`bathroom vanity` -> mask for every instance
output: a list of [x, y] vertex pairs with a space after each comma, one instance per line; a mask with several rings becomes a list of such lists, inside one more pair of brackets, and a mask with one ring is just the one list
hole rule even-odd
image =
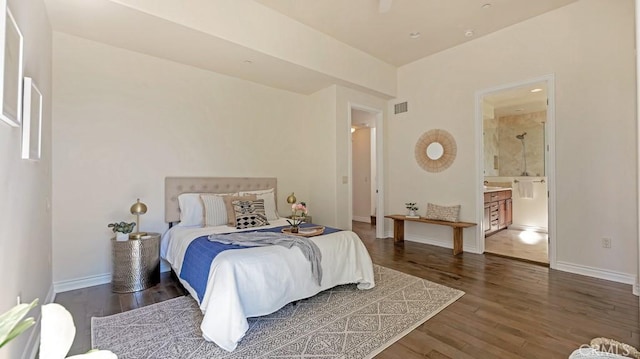
[[484, 198], [484, 211], [483, 226], [485, 233], [485, 237], [495, 233], [500, 230], [508, 227], [512, 222], [512, 190], [508, 188], [498, 187], [485, 187]]

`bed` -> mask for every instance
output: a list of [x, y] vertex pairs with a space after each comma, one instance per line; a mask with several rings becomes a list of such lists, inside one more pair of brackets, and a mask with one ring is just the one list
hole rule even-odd
[[[278, 231], [278, 227], [287, 226], [286, 218], [270, 219], [268, 226], [239, 230], [225, 224], [205, 227], [174, 225], [162, 236], [161, 255], [170, 265], [184, 287], [198, 303], [204, 315], [201, 327], [204, 339], [212, 341], [227, 351], [233, 351], [249, 329], [247, 318], [266, 315], [276, 311], [288, 303], [313, 296], [322, 291], [342, 284], [357, 283], [358, 289], [366, 290], [374, 287], [373, 265], [366, 249], [359, 237], [351, 231], [328, 231], [322, 235], [309, 238], [321, 252], [322, 279], [320, 284], [314, 279], [309, 262], [296, 246], [290, 249], [277, 245], [222, 251], [210, 259], [195, 257], [193, 253], [199, 253], [195, 246], [208, 243], [205, 239], [207, 235], [260, 229]], [[274, 198], [277, 184], [276, 178], [211, 178], [169, 177], [165, 180], [165, 219], [167, 223], [180, 222], [179, 196], [184, 193], [223, 193], [274, 189]], [[194, 267], [205, 283], [203, 290], [198, 282], [183, 279], [185, 272], [194, 273]]]

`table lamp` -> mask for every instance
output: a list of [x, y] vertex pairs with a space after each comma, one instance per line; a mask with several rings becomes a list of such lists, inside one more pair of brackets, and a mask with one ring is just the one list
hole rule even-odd
[[[287, 203], [290, 205], [292, 205], [296, 203], [297, 202], [297, 198], [295, 196], [293, 191], [286, 199]], [[292, 207], [292, 213], [291, 217], [294, 218], [295, 218], [295, 211]]]
[[132, 239], [139, 239], [142, 237], [147, 235], [147, 233], [145, 232], [140, 232], [140, 223], [139, 219], [141, 214], [145, 214], [147, 211], [147, 207], [144, 203], [140, 202], [140, 199], [138, 198], [136, 203], [130, 207], [130, 213], [136, 215], [136, 223], [137, 229], [138, 231], [130, 234], [129, 238]]

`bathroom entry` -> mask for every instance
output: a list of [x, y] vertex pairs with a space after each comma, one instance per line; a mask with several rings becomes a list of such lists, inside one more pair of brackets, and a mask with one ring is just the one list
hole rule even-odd
[[352, 221], [367, 222], [376, 225], [376, 191], [377, 187], [376, 182], [377, 163], [376, 154], [376, 113], [351, 108], [351, 137], [352, 169], [351, 173], [352, 181]]
[[545, 80], [523, 84], [485, 93], [481, 98], [482, 111], [483, 151], [483, 222], [484, 248], [486, 252], [545, 264], [549, 264], [549, 243], [548, 152], [549, 82]]

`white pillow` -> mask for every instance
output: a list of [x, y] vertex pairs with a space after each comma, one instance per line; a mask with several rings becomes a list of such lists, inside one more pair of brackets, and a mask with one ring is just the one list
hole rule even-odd
[[178, 196], [178, 200], [180, 211], [180, 222], [177, 226], [203, 226], [204, 222], [204, 210], [202, 201], [199, 193], [183, 193]]
[[255, 194], [258, 199], [264, 199], [265, 212], [268, 220], [271, 221], [276, 220], [280, 218], [277, 211], [275, 196], [275, 193], [273, 188], [266, 190], [248, 191], [244, 191], [240, 192], [240, 196], [251, 194]]
[[208, 227], [213, 226], [226, 225], [228, 221], [227, 211], [223, 197], [230, 194], [200, 194], [204, 207], [204, 226]]

